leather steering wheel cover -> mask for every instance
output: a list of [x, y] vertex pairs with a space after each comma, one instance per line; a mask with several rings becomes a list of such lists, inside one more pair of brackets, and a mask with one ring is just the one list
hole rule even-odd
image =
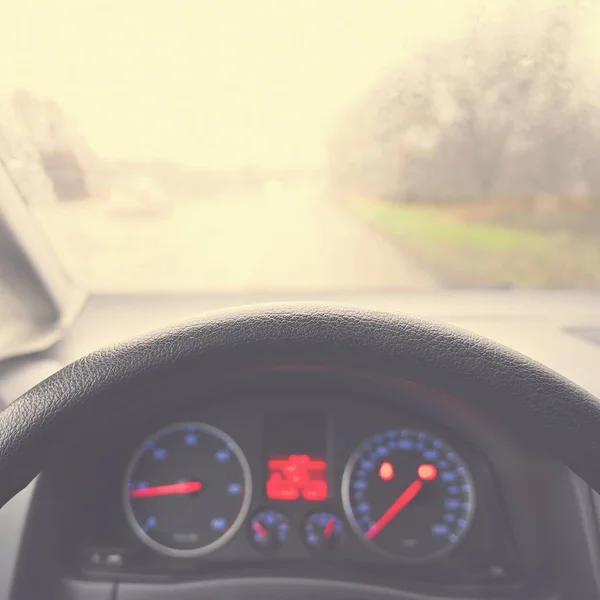
[[600, 403], [592, 395], [551, 370], [507, 348], [461, 330], [412, 317], [398, 316], [355, 308], [316, 304], [265, 305], [209, 314], [197, 322], [184, 324], [122, 345], [98, 351], [72, 363], [31, 389], [0, 413], [0, 504], [5, 503], [39, 474], [61, 447], [102, 425], [120, 419], [124, 412], [122, 388], [127, 388], [134, 409], [145, 400], [139, 389], [160, 385], [167, 390], [170, 382], [188, 371], [197, 381], [225, 379], [238, 369], [298, 364], [354, 369], [406, 379], [462, 397], [488, 415], [514, 427], [515, 434], [538, 442], [600, 492]]

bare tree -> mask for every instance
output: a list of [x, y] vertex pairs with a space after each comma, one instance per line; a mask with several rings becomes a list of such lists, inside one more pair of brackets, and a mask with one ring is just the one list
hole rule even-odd
[[[597, 106], [585, 102], [580, 92], [583, 84], [571, 58], [574, 33], [573, 12], [559, 7], [538, 18], [533, 26], [529, 20], [518, 21], [512, 16], [494, 26], [477, 19], [469, 34], [461, 41], [433, 48], [425, 55], [417, 58], [369, 95], [362, 107], [362, 121], [370, 121], [370, 134], [363, 136], [353, 154], [353, 164], [362, 161], [367, 172], [388, 179], [379, 187], [395, 190], [396, 198], [453, 196], [483, 198], [503, 195], [568, 194], [580, 185], [582, 177], [593, 178], [590, 155], [599, 140], [590, 124], [600, 122]], [[360, 119], [355, 115], [340, 128], [354, 131]], [[588, 187], [598, 186], [590, 181]]]

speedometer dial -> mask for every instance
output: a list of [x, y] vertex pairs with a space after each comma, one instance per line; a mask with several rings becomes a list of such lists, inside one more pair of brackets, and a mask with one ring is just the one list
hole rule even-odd
[[345, 509], [350, 523], [361, 538], [372, 547], [382, 552], [407, 561], [426, 561], [447, 552], [461, 540], [467, 532], [474, 516], [475, 504], [475, 491], [471, 475], [465, 463], [446, 442], [427, 432], [407, 429], [389, 431], [366, 440], [351, 457], [344, 472], [342, 490]]
[[125, 487], [125, 511], [133, 530], [144, 544], [166, 555], [189, 557], [206, 554], [218, 548], [232, 537], [242, 524], [248, 512], [251, 495], [251, 476], [246, 458], [235, 442], [220, 429], [201, 423], [181, 423], [164, 428], [143, 442], [135, 453], [127, 469]]

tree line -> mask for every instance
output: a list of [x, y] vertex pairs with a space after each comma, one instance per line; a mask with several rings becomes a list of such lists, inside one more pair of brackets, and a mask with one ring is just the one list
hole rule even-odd
[[576, 13], [565, 7], [547, 11], [531, 21], [510, 16], [494, 24], [477, 19], [467, 35], [461, 39], [431, 48], [386, 76], [350, 109], [339, 122], [329, 147], [330, 170], [333, 182], [339, 188], [398, 201], [431, 201], [449, 199], [529, 198], [544, 195], [557, 197], [592, 198], [600, 196], [600, 110], [597, 100], [598, 82], [575, 51], [577, 38]]

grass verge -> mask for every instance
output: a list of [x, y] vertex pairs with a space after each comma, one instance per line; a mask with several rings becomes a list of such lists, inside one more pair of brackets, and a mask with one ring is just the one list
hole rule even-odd
[[536, 288], [600, 288], [600, 240], [579, 237], [568, 232], [542, 232], [469, 222], [447, 213], [442, 209], [424, 206], [393, 204], [373, 199], [351, 198], [347, 201], [353, 212], [381, 232], [391, 237], [449, 287], [468, 287], [501, 286]]

